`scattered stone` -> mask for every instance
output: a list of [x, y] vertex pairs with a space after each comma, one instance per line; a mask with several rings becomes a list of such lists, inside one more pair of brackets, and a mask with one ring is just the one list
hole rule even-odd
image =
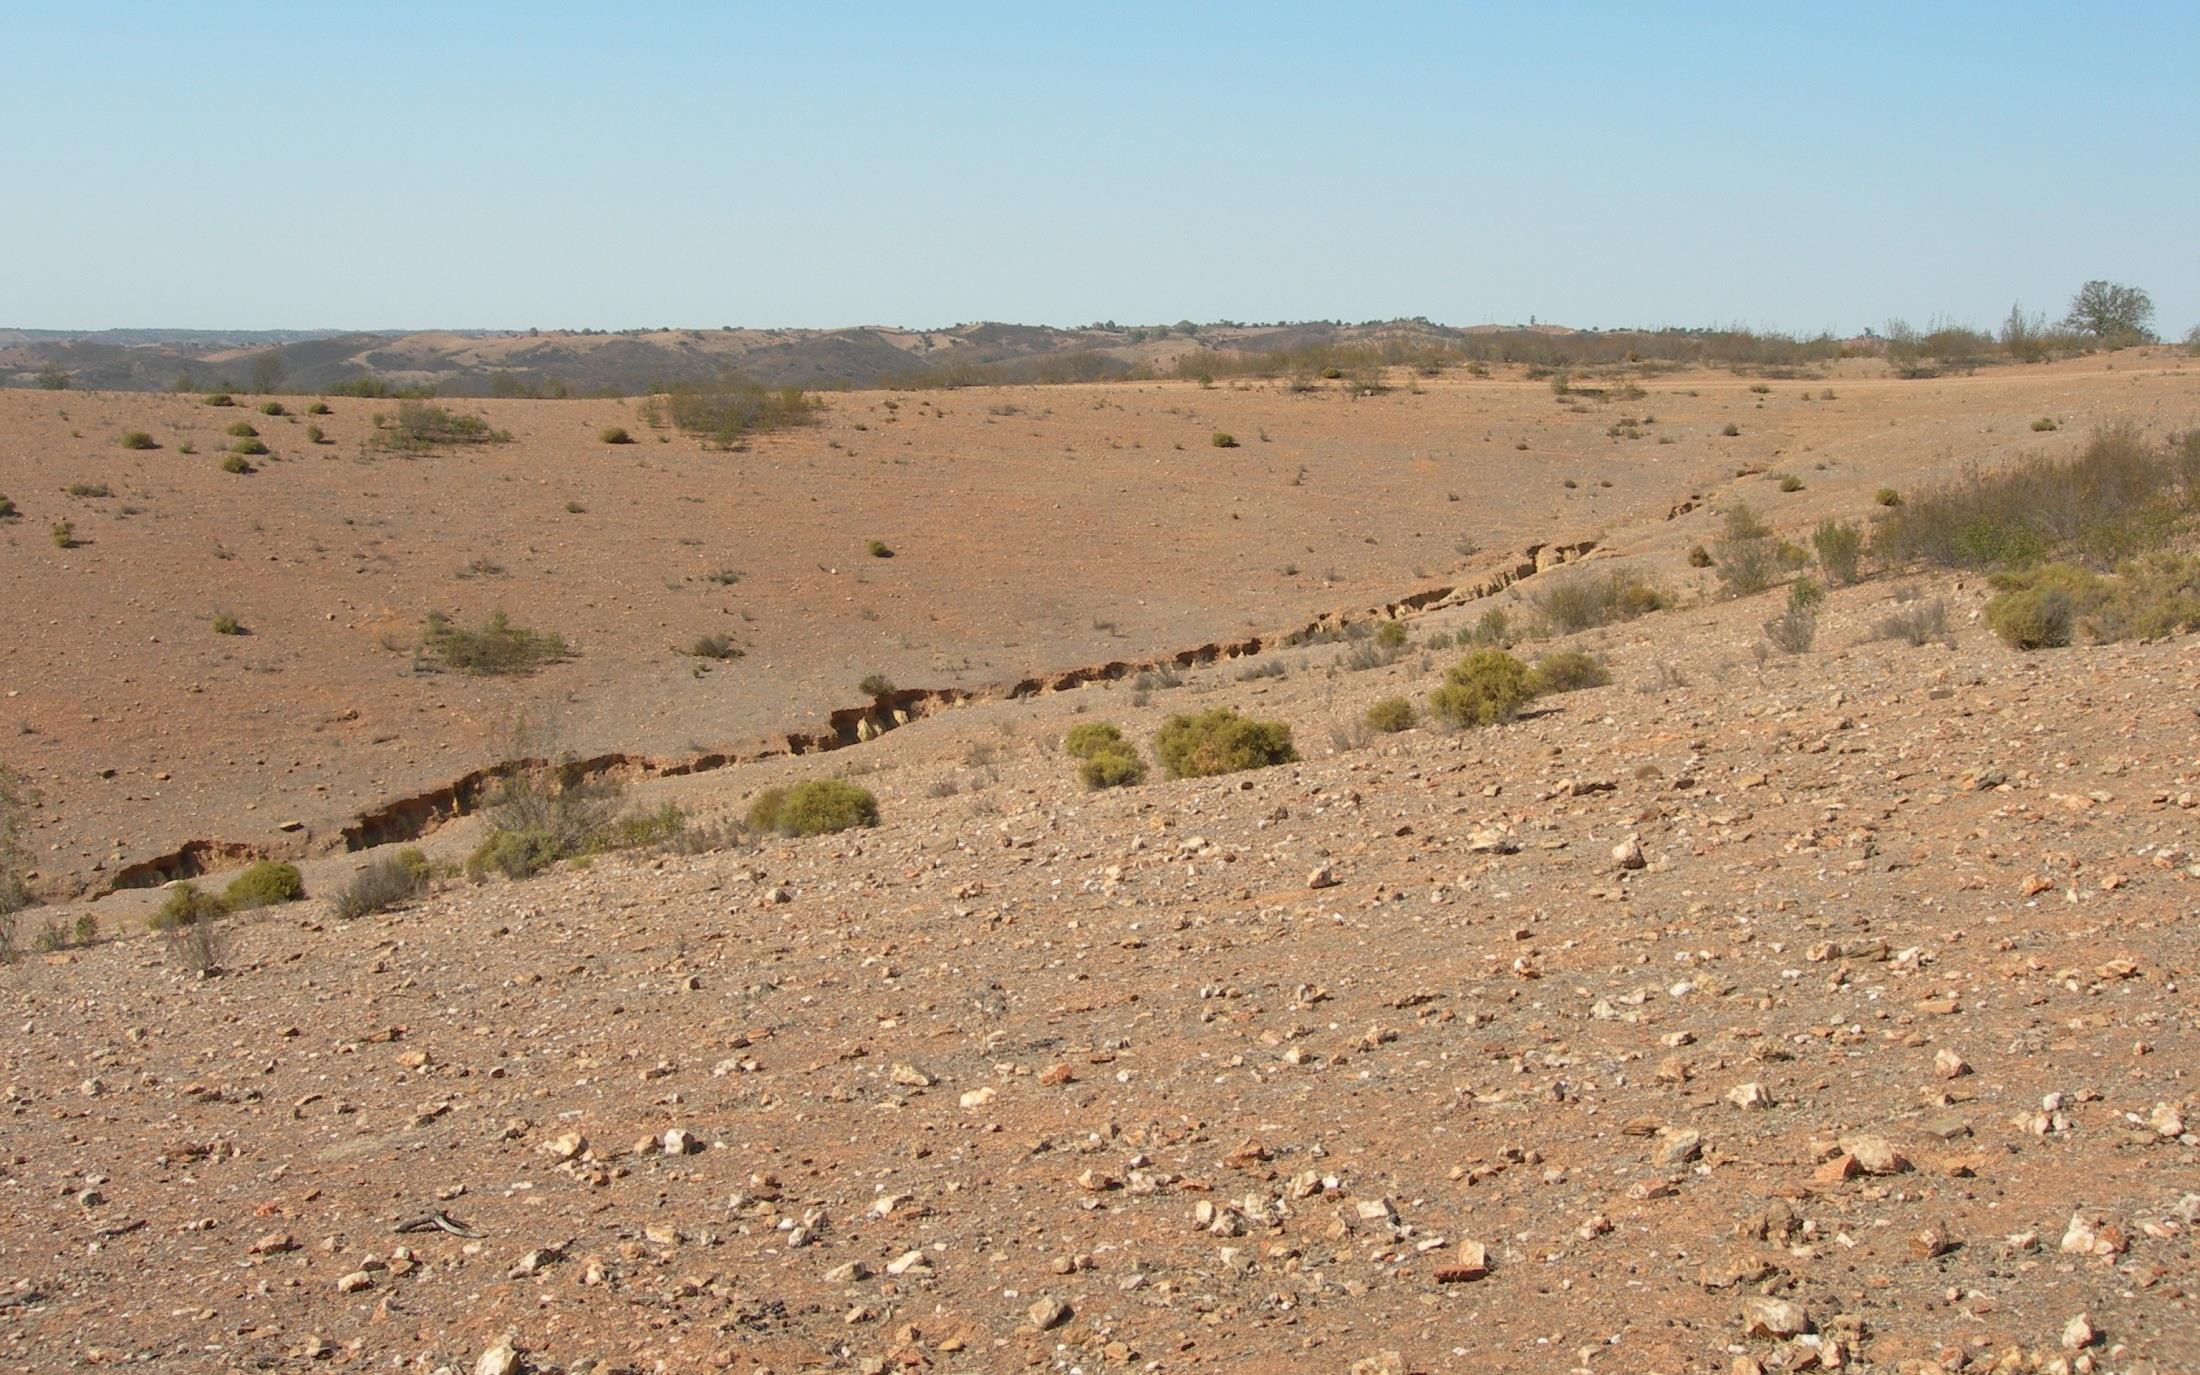
[[1746, 1336], [1779, 1340], [1797, 1336], [1813, 1331], [1813, 1323], [1806, 1309], [1797, 1303], [1761, 1295], [1749, 1295], [1741, 1300], [1742, 1325]]
[[1027, 1312], [1032, 1325], [1040, 1331], [1047, 1331], [1062, 1325], [1073, 1315], [1069, 1304], [1054, 1296], [1046, 1296], [1031, 1304]]
[[1758, 1082], [1747, 1082], [1730, 1089], [1725, 1096], [1727, 1102], [1746, 1110], [1762, 1110], [1772, 1107], [1774, 1101], [1770, 1093]]

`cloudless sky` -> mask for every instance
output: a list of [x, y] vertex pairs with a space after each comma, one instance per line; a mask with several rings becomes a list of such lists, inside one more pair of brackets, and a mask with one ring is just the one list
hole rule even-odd
[[1328, 3], [1169, 4], [169, 3], [9, 0], [0, 20], [0, 325], [36, 327], [554, 327], [1143, 322], [1426, 316], [1452, 324], [1539, 319], [1585, 326], [1735, 323], [1844, 334], [1898, 317], [1993, 325], [2016, 299], [2054, 316], [2091, 276], [2147, 287], [2170, 337], [2200, 321], [2200, 3], [1515, 5]]

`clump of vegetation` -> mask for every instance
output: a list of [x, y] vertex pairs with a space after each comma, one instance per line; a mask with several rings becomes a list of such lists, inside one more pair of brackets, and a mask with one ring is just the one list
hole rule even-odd
[[1603, 572], [1577, 575], [1562, 582], [1532, 599], [1541, 616], [1559, 633], [1571, 633], [1633, 618], [1661, 609], [1670, 603], [1666, 595], [1633, 569], [1610, 569]]
[[78, 542], [76, 538], [72, 522], [68, 520], [52, 522], [50, 529], [51, 542], [59, 549], [66, 550], [76, 547]]
[[634, 442], [633, 437], [624, 427], [612, 426], [599, 431], [599, 441], [608, 445], [626, 445]]
[[1735, 437], [1739, 436], [1740, 432], [1738, 425], [1732, 422], [1728, 422], [1721, 430], [1721, 434], [1726, 437]]
[[742, 657], [744, 652], [726, 636], [717, 634], [706, 634], [697, 638], [690, 646], [687, 652], [693, 657], [710, 660], [725, 661]]
[[1287, 723], [1246, 718], [1226, 706], [1195, 714], [1178, 714], [1168, 717], [1155, 737], [1155, 753], [1171, 778], [1203, 777], [1294, 762], [1298, 758]]
[[1800, 476], [1793, 474], [1784, 474], [1779, 477], [1777, 482], [1778, 490], [1784, 493], [1793, 493], [1803, 490], [1805, 484]]
[[371, 445], [380, 449], [403, 452], [426, 452], [438, 447], [508, 442], [511, 437], [508, 432], [495, 429], [479, 417], [459, 414], [422, 401], [402, 401], [394, 416], [376, 415]]
[[2051, 417], [2041, 417], [2031, 422], [2031, 429], [2035, 432], [2053, 432], [2059, 428], [2058, 422]]
[[440, 610], [427, 613], [422, 643], [425, 652], [444, 667], [478, 675], [519, 674], [567, 657], [571, 652], [565, 639], [556, 633], [540, 632], [511, 624], [505, 612], [498, 609], [477, 627], [467, 628], [456, 625]]
[[1949, 638], [1947, 607], [1943, 600], [1936, 598], [1891, 613], [1880, 620], [1875, 627], [1876, 638], [1904, 640], [1914, 647]]
[[1416, 723], [1417, 713], [1413, 703], [1405, 697], [1393, 697], [1378, 701], [1369, 707], [1363, 717], [1364, 723], [1369, 730], [1381, 733], [1397, 733], [1409, 729]]
[[722, 447], [731, 447], [755, 433], [814, 423], [822, 403], [794, 385], [771, 389], [735, 373], [720, 377], [676, 383], [644, 404], [644, 416], [654, 424], [667, 417], [676, 428]]
[[425, 891], [431, 879], [430, 866], [423, 853], [415, 847], [404, 847], [393, 855], [372, 861], [340, 889], [333, 902], [335, 916], [350, 920], [393, 908]]
[[1881, 487], [1875, 494], [1874, 500], [1877, 505], [1887, 508], [1901, 507], [1904, 503], [1902, 496], [1896, 489], [1889, 487]]
[[1765, 637], [1774, 647], [1787, 654], [1798, 655], [1807, 652], [1814, 642], [1817, 625], [1817, 608], [1824, 596], [1823, 590], [1814, 582], [1806, 578], [1791, 584], [1787, 605], [1783, 612], [1764, 624]]
[[248, 438], [257, 437], [259, 432], [251, 423], [240, 420], [225, 427], [225, 434], [235, 438]]
[[1478, 727], [1499, 724], [1513, 719], [1533, 697], [1527, 667], [1511, 654], [1499, 649], [1480, 649], [1448, 668], [1444, 682], [1430, 697], [1430, 709], [1439, 718], [1455, 726]]
[[204, 404], [213, 407], [230, 407], [236, 404], [232, 396], [226, 393], [211, 393], [204, 396], [203, 400]]
[[187, 880], [174, 886], [162, 904], [148, 919], [148, 926], [155, 931], [173, 931], [217, 919], [225, 914], [227, 909], [220, 897], [202, 890]]
[[2012, 569], [2043, 562], [2059, 553], [2102, 564], [2160, 546], [2183, 520], [2200, 510], [2200, 430], [2165, 444], [2150, 443], [2135, 426], [2113, 425], [2098, 431], [2074, 457], [2033, 457], [1992, 473], [1976, 469], [1917, 494], [1881, 516], [1873, 535], [1873, 551], [1890, 563], [1921, 562], [1959, 568]]
[[139, 430], [125, 432], [120, 441], [122, 447], [129, 450], [154, 450], [161, 447], [149, 432]]
[[1863, 546], [1863, 532], [1854, 522], [1829, 520], [1820, 523], [1813, 531], [1811, 541], [1821, 569], [1834, 586], [1852, 583], [1857, 580]]
[[890, 679], [883, 675], [874, 673], [866, 676], [858, 682], [858, 691], [875, 701], [883, 701], [895, 695], [897, 689]]
[[792, 837], [804, 837], [878, 825], [879, 811], [875, 797], [867, 790], [838, 779], [814, 779], [786, 788], [767, 789], [752, 802], [746, 818], [749, 829]]
[[233, 452], [223, 458], [219, 466], [224, 473], [235, 475], [246, 475], [256, 471], [243, 455]]
[[1686, 556], [1686, 563], [1693, 568], [1710, 568], [1714, 561], [1708, 549], [1700, 542], [1689, 547]]
[[272, 399], [261, 402], [257, 409], [261, 414], [273, 417], [278, 417], [286, 414], [285, 408], [281, 402]]
[[19, 774], [4, 764], [0, 764], [0, 919], [29, 905], [31, 894], [22, 873], [28, 865], [29, 850], [24, 838], [32, 799], [28, 788]]
[[[636, 815], [622, 815], [625, 791], [614, 779], [586, 776], [573, 761], [550, 764], [520, 763], [505, 768], [485, 809], [489, 830], [465, 863], [466, 872], [475, 879], [494, 872], [513, 879], [527, 878], [564, 859], [663, 844], [675, 838], [685, 829], [685, 817], [675, 805]], [[517, 747], [527, 748], [524, 733]]]
[[1081, 761], [1079, 776], [1088, 787], [1099, 788], [1135, 785], [1145, 777], [1147, 767], [1135, 748], [1112, 723], [1082, 723], [1066, 733], [1063, 740], [1064, 752]]
[[215, 634], [227, 636], [240, 636], [245, 634], [245, 628], [239, 620], [232, 612], [225, 610], [218, 610], [212, 615], [211, 626]]
[[230, 447], [230, 454], [241, 458], [247, 456], [263, 456], [271, 452], [263, 440], [256, 438], [243, 438], [235, 441]]
[[1769, 588], [1783, 572], [1802, 566], [1808, 557], [1800, 548], [1780, 538], [1746, 503], [1737, 503], [1726, 512], [1721, 533], [1715, 544], [1715, 566], [1721, 586], [1729, 596], [1751, 595]]
[[319, 425], [309, 425], [305, 426], [305, 436], [309, 444], [318, 445], [327, 442], [325, 433]]
[[76, 483], [70, 485], [66, 490], [69, 496], [82, 499], [104, 499], [111, 498], [113, 494], [110, 488], [104, 483]]
[[895, 556], [895, 552], [891, 547], [881, 540], [873, 539], [866, 542], [866, 552], [870, 556], [877, 559], [890, 559]]
[[1492, 607], [1484, 612], [1472, 626], [1462, 627], [1455, 638], [1460, 647], [1480, 646], [1504, 648], [1512, 642], [1512, 628], [1510, 615], [1500, 607]]
[[241, 911], [299, 900], [306, 895], [301, 875], [295, 864], [260, 860], [239, 874], [223, 890], [221, 901], [229, 911]]
[[306, 414], [317, 416], [324, 416], [332, 414], [331, 409], [324, 401], [315, 401], [306, 408]]
[[1608, 685], [1611, 680], [1610, 673], [1598, 660], [1584, 652], [1567, 649], [1540, 656], [1529, 672], [1527, 685], [1531, 696], [1538, 697], [1576, 691]]
[[4, 495], [0, 495], [0, 519], [14, 519], [20, 516], [20, 512], [14, 501]]
[[2023, 571], [1996, 573], [1992, 580], [1998, 594], [1986, 606], [1987, 623], [2005, 643], [2022, 650], [2062, 647], [2081, 637], [2100, 644], [2130, 638], [2158, 638], [2200, 628], [2200, 557], [2157, 552], [2124, 563], [2106, 576], [2077, 565], [2054, 562]]
[[1210, 443], [1212, 447], [1226, 449], [1239, 447], [1239, 441], [1230, 432], [1216, 431], [1211, 434]]

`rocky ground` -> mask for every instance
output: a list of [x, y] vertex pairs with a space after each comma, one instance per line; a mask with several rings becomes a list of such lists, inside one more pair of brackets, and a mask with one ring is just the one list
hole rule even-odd
[[[226, 924], [219, 975], [194, 976], [156, 936], [34, 959], [6, 973], [5, 1134], [0, 1139], [0, 1366], [8, 1369], [610, 1371], [2187, 1371], [2200, 1368], [2196, 913], [2200, 906], [2200, 640], [2014, 654], [1974, 623], [1982, 589], [1939, 578], [1837, 590], [1810, 655], [1753, 654], [1770, 596], [1664, 612], [1586, 637], [1617, 679], [1490, 731], [1324, 738], [1376, 697], [1429, 690], [1449, 651], [1348, 673], [1334, 645], [1292, 651], [1275, 679], [1221, 664], [1141, 694], [1129, 683], [948, 713], [844, 753], [686, 779], [681, 797], [706, 816], [786, 777], [856, 773], [886, 808], [878, 830], [693, 855], [613, 858], [520, 884], [451, 882], [409, 908], [343, 924], [318, 899]], [[1165, 711], [1224, 703], [1291, 721], [1308, 762], [1216, 779], [1084, 793], [1054, 742], [1076, 720], [1115, 719], [1141, 739]], [[1894, 596], [1947, 601], [1952, 644], [1872, 639]], [[1417, 621], [1417, 639], [1456, 628], [1473, 607]]]

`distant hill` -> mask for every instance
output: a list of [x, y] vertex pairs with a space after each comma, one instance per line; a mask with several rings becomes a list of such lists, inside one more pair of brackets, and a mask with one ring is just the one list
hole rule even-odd
[[67, 386], [78, 389], [320, 392], [363, 383], [449, 395], [572, 396], [640, 393], [666, 383], [735, 371], [768, 384], [817, 388], [1072, 380], [1211, 369], [1191, 356], [1211, 354], [1216, 375], [1242, 371], [1250, 355], [1296, 354], [1298, 367], [1321, 365], [1325, 349], [1399, 362], [1472, 357], [1569, 365], [1649, 357], [1767, 363], [1832, 352], [1835, 344], [1721, 331], [1578, 331], [1552, 325], [1449, 327], [1412, 319], [1377, 322], [1119, 326], [1111, 322], [1075, 328], [982, 322], [929, 330], [869, 326], [827, 330], [736, 328], [609, 331], [424, 331], [408, 332], [117, 330], [78, 333], [0, 329], [0, 387]]

